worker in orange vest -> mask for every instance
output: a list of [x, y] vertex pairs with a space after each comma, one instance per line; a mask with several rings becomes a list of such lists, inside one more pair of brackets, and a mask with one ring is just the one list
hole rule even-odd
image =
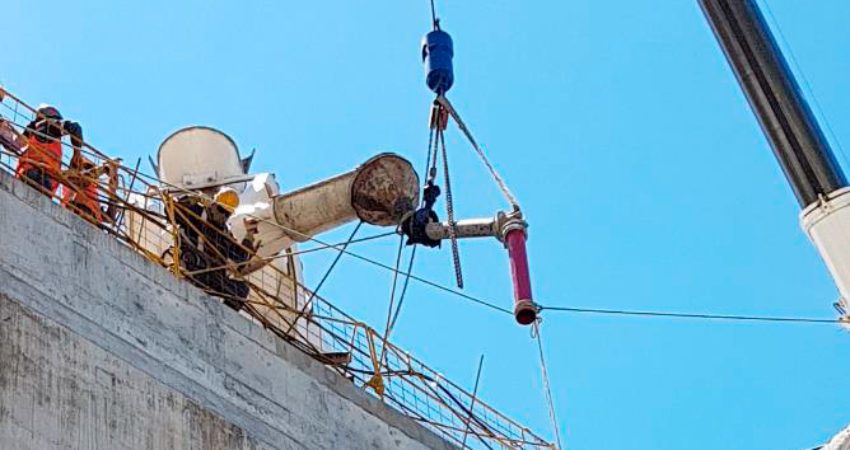
[[69, 165], [69, 170], [65, 171], [65, 183], [63, 187], [63, 205], [98, 225], [102, 225], [106, 221], [110, 223], [116, 221], [117, 205], [113, 202], [104, 211], [99, 194], [102, 189], [100, 185], [100, 176], [106, 175], [108, 180], [105, 191], [108, 197], [113, 200], [116, 196], [116, 191], [118, 187], [118, 161], [107, 160], [102, 166], [98, 166], [92, 161], [82, 156], [81, 150], [75, 146], [73, 156]]
[[61, 173], [62, 149], [62, 137], [70, 134], [72, 146], [76, 149], [81, 148], [83, 140], [81, 126], [76, 122], [65, 120], [56, 108], [48, 105], [40, 105], [33, 121], [28, 124], [22, 136], [23, 146], [16, 170], [16, 177], [25, 181], [51, 195], [55, 194], [59, 184], [58, 178]]

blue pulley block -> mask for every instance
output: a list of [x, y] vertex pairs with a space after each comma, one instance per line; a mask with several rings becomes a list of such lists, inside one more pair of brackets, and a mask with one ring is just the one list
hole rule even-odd
[[452, 63], [453, 53], [453, 43], [449, 34], [441, 30], [434, 30], [425, 35], [422, 41], [422, 57], [425, 69], [427, 86], [438, 95], [443, 95], [452, 87], [454, 79]]

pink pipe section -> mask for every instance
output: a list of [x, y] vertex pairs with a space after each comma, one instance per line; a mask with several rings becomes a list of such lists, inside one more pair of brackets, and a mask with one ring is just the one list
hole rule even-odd
[[510, 267], [514, 290], [514, 314], [518, 323], [522, 325], [528, 325], [534, 322], [537, 316], [537, 309], [533, 301], [532, 296], [530, 279], [526, 247], [526, 234], [524, 229], [517, 228], [508, 232], [505, 237], [505, 244], [508, 250], [510, 263]]

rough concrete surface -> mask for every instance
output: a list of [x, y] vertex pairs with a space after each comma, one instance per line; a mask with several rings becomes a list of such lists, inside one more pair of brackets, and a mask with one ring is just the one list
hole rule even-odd
[[455, 448], [425, 428], [384, 405], [337, 374], [149, 261], [23, 184], [0, 172], [0, 449], [336, 449]]

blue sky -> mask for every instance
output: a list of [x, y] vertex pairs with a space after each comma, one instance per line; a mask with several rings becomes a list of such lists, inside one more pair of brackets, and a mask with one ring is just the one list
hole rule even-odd
[[[797, 204], [695, 0], [597, 1], [437, 0], [444, 27], [455, 38], [456, 85], [449, 94], [521, 202], [530, 223], [529, 251], [537, 301], [549, 305], [743, 314], [830, 317], [837, 293], [820, 259], [799, 228]], [[285, 191], [349, 169], [380, 151], [393, 150], [423, 165], [430, 94], [424, 86], [417, 45], [429, 26], [428, 1], [225, 2], [105, 1], [74, 2], [6, 0], [3, 7], [4, 44], [0, 53], [0, 82], [31, 103], [49, 101], [83, 124], [88, 141], [129, 161], [152, 154], [169, 132], [192, 123], [214, 126], [233, 136], [244, 152], [257, 147], [256, 169], [276, 172]], [[831, 326], [722, 323], [546, 313], [544, 327], [549, 369], [566, 447], [574, 449], [799, 449], [819, 444], [850, 422], [847, 404], [848, 334]], [[512, 319], [414, 282], [393, 339], [459, 383], [472, 386], [478, 355], [486, 354], [480, 397], [498, 409], [551, 437], [534, 342]], [[848, 160], [837, 144], [850, 136], [848, 1], [760, 0], [769, 7], [818, 107], [844, 167]], [[321, 292], [348, 312], [380, 328], [386, 315], [390, 274], [345, 257]], [[488, 216], [505, 207], [492, 181], [454, 129], [448, 139], [458, 217]], [[467, 292], [505, 306], [511, 303], [507, 258], [497, 242], [461, 243]], [[452, 284], [450, 252], [446, 249], [418, 252], [416, 274], [444, 284]], [[322, 252], [304, 258], [309, 286], [317, 282], [334, 255]], [[391, 240], [357, 246], [358, 252], [392, 263], [396, 243]], [[351, 230], [347, 227], [323, 238], [341, 241]]]

